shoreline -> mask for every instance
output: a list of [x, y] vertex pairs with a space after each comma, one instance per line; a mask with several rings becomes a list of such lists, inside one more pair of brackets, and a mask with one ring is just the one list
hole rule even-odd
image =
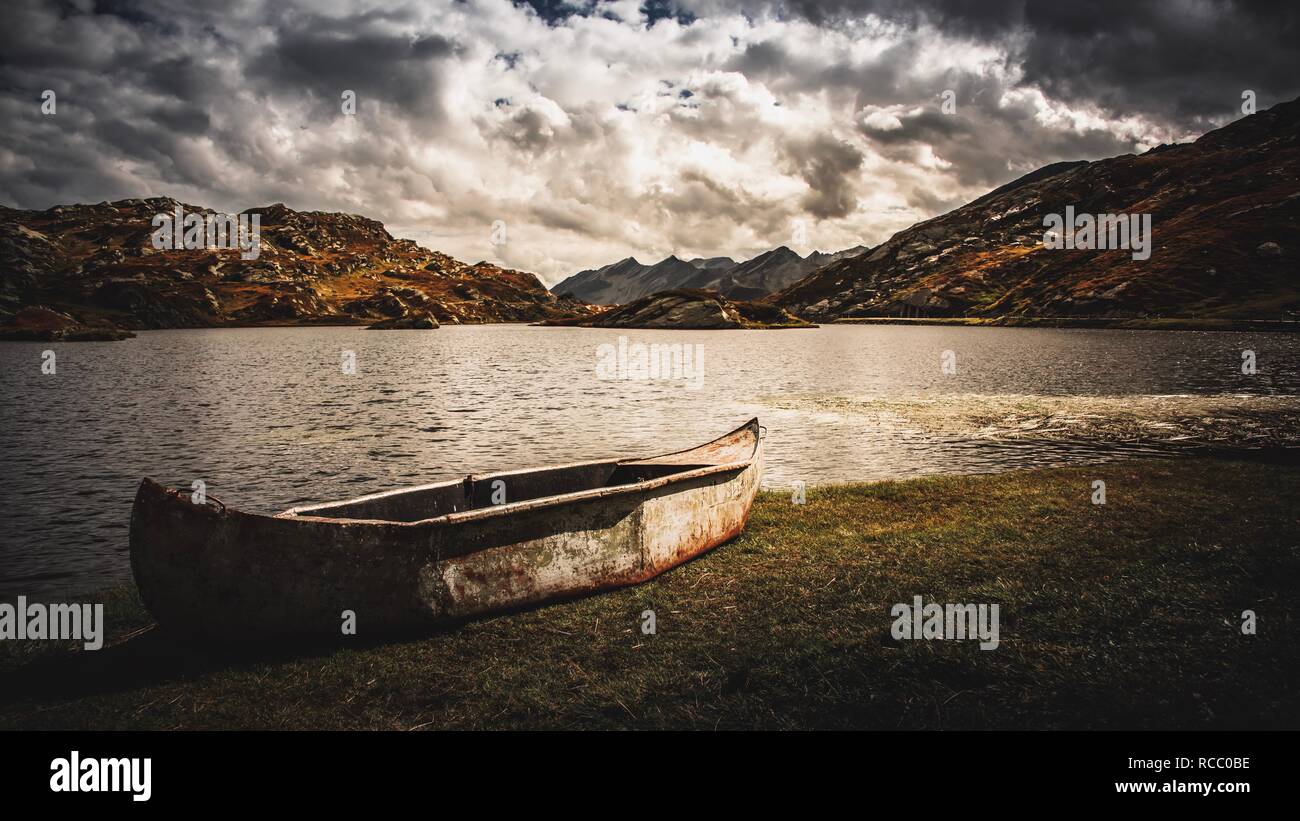
[[[19, 729], [615, 729], [798, 729], [995, 728], [1180, 729], [1300, 728], [1300, 684], [1290, 672], [1300, 664], [1284, 603], [1300, 581], [1300, 556], [1293, 548], [1300, 507], [1300, 467], [1238, 460], [1123, 460], [1103, 465], [809, 487], [805, 504], [793, 504], [788, 490], [762, 492], [741, 536], [643, 585], [469, 623], [443, 632], [221, 650], [205, 643], [170, 639], [156, 628], [130, 585], [99, 594], [107, 615], [107, 646], [91, 653], [53, 642], [0, 642], [0, 727]], [[890, 636], [890, 605], [918, 596], [936, 602], [989, 602], [1001, 605], [1001, 642], [996, 651], [963, 641], [902, 641]], [[1250, 636], [1239, 629], [1242, 607], [1255, 607], [1273, 628]], [[641, 613], [657, 612], [657, 633], [642, 634]], [[1097, 479], [1107, 485], [1106, 504], [1092, 502]], [[1261, 485], [1269, 487], [1268, 503], [1251, 504]], [[1241, 517], [1222, 514], [1246, 506]]]
[[895, 317], [850, 317], [838, 318], [827, 324], [900, 325], [945, 325], [949, 326], [1082, 329], [1209, 331], [1300, 333], [1300, 321], [1260, 319], [1137, 318], [1031, 317], [1007, 316], [1003, 317], [943, 317], [921, 318]]
[[[562, 320], [529, 321], [453, 322], [442, 323], [441, 327], [512, 325], [532, 327], [577, 327], [592, 330], [712, 331], [717, 330], [797, 330], [839, 325], [870, 325], [992, 327], [1025, 328], [1226, 332], [1300, 333], [1300, 321], [1276, 320], [1165, 318], [1139, 319], [1040, 317], [945, 317], [923, 318], [891, 317], [847, 317], [818, 323], [761, 325], [745, 328], [689, 328], [603, 327]], [[23, 338], [0, 336], [0, 343], [122, 341], [142, 332], [186, 330], [200, 331], [269, 328], [368, 328], [371, 320], [347, 320], [330, 318], [317, 321], [282, 321], [160, 328], [118, 329], [127, 336], [116, 338]]]

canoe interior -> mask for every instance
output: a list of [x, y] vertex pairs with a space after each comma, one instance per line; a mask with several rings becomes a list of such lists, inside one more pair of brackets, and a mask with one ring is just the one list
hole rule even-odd
[[483, 475], [372, 495], [350, 500], [294, 508], [281, 514], [282, 518], [305, 516], [328, 519], [403, 522], [418, 522], [453, 513], [493, 507], [503, 502], [510, 504], [599, 489], [630, 485], [721, 465], [745, 466], [754, 458], [759, 438], [758, 422], [754, 419], [726, 435], [698, 447], [643, 459], [607, 460]]
[[494, 494], [512, 503], [607, 487], [631, 484], [696, 469], [706, 465], [600, 462], [482, 476], [469, 476], [462, 480], [436, 484], [346, 501], [296, 508], [287, 514], [329, 518], [413, 522], [451, 513], [495, 506]]

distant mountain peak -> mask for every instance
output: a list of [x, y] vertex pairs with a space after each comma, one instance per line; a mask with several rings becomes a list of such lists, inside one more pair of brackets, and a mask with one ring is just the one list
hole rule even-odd
[[[552, 291], [557, 294], [571, 293], [578, 298], [597, 304], [623, 304], [660, 291], [677, 288], [719, 290], [724, 296], [745, 300], [757, 299], [781, 289], [806, 276], [822, 264], [850, 252], [824, 256], [814, 251], [806, 260], [785, 244], [738, 263], [728, 257], [680, 259], [675, 253], [648, 267], [629, 258], [614, 264], [579, 272], [553, 286]], [[860, 245], [854, 252], [862, 250]]]

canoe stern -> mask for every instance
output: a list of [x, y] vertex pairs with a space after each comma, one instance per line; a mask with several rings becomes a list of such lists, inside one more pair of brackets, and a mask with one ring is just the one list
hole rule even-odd
[[130, 536], [131, 567], [143, 601], [162, 626], [183, 633], [239, 641], [293, 634], [339, 635], [344, 611], [352, 611], [368, 630], [407, 628], [436, 622], [418, 586], [419, 570], [430, 554], [427, 535], [396, 525], [318, 523], [247, 514], [212, 503], [194, 504], [184, 492], [172, 491], [146, 478], [140, 485], [132, 513]]

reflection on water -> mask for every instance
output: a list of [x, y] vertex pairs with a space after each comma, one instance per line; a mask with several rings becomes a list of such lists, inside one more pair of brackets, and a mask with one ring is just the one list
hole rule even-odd
[[[680, 449], [718, 435], [756, 414], [767, 427], [767, 486], [951, 472], [972, 472], [1104, 458], [1122, 450], [1115, 445], [1032, 439], [990, 440], [959, 426], [936, 426], [909, 414], [860, 412], [867, 407], [981, 406], [981, 398], [1246, 394], [1291, 397], [1300, 393], [1300, 341], [1289, 335], [946, 327], [854, 326], [768, 332], [622, 332], [631, 342], [703, 344], [704, 386], [692, 391], [681, 381], [609, 381], [596, 378], [596, 346], [618, 341], [614, 330], [498, 326], [448, 327], [432, 332], [371, 332], [354, 327], [145, 332], [123, 343], [0, 344], [1, 447], [6, 463], [0, 482], [0, 595], [68, 593], [104, 587], [128, 579], [127, 537], [131, 499], [142, 475], [185, 488], [197, 478], [222, 502], [260, 512], [496, 469]], [[57, 375], [41, 375], [41, 350], [57, 351]], [[1259, 373], [1240, 374], [1241, 350], [1256, 351]], [[957, 374], [945, 376], [939, 365], [943, 350], [956, 353]], [[341, 351], [356, 351], [357, 374], [342, 373]], [[857, 408], [816, 397], [852, 397]]]

